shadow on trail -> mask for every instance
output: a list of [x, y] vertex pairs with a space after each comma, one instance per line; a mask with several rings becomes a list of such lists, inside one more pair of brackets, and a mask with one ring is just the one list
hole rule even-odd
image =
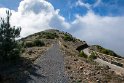
[[0, 83], [28, 83], [29, 80], [32, 80], [31, 76], [32, 76], [40, 78], [44, 78], [46, 77], [40, 74], [37, 74], [36, 72], [40, 67], [36, 65], [33, 64], [31, 60], [23, 58], [19, 58], [21, 59], [17, 62], [16, 63], [14, 62], [10, 64], [11, 63], [6, 63], [0, 64]]

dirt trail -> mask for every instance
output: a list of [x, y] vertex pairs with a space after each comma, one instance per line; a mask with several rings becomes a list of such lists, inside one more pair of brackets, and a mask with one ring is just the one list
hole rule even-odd
[[[30, 75], [31, 79], [26, 82], [27, 83], [68, 83], [68, 78], [64, 73], [64, 60], [63, 53], [60, 51], [59, 44], [54, 44], [44, 55], [44, 56], [39, 57], [35, 62], [35, 63], [38, 67], [38, 68], [36, 72], [37, 73], [35, 77], [35, 75]], [[22, 79], [21, 83], [24, 83]]]

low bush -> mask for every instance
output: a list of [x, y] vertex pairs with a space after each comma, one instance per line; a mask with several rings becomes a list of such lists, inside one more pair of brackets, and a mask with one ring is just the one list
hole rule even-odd
[[31, 41], [28, 41], [24, 43], [24, 47], [33, 47], [34, 45], [35, 44]]
[[78, 80], [74, 83], [82, 83], [82, 82], [81, 78], [80, 80]]
[[43, 32], [41, 36], [42, 37], [48, 39], [53, 39], [58, 38], [58, 35], [55, 33], [47, 32]]
[[73, 37], [71, 35], [67, 34], [65, 34], [63, 38], [65, 41], [75, 41]]
[[93, 60], [98, 58], [97, 57], [95, 53], [93, 51], [89, 57], [88, 56], [89, 60]]
[[98, 45], [96, 45], [96, 47], [98, 51], [99, 52], [112, 56], [121, 58], [122, 57], [118, 55], [114, 52], [108, 49], [106, 49]]
[[44, 46], [46, 44], [44, 42], [38, 39], [33, 41], [28, 41], [24, 43], [24, 47], [29, 47], [40, 46]]
[[25, 52], [25, 48], [22, 48], [21, 51], [23, 54]]
[[33, 44], [34, 42], [34, 46], [44, 46], [46, 44], [44, 42], [38, 39], [36, 40], [34, 40]]
[[81, 50], [79, 54], [79, 57], [82, 57], [87, 58], [88, 56]]

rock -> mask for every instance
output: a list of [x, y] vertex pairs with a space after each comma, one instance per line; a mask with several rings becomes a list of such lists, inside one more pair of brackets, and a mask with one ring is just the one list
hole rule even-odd
[[72, 68], [70, 66], [66, 66], [66, 68], [70, 70]]
[[79, 70], [83, 70], [83, 69], [82, 65], [79, 69]]
[[74, 59], [74, 61], [78, 61], [78, 59]]
[[98, 71], [97, 74], [100, 74], [100, 71]]
[[71, 76], [70, 79], [73, 79], [75, 77]]

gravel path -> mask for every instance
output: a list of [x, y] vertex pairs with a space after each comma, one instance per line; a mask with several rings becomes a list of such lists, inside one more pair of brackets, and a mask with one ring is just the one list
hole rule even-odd
[[[30, 75], [31, 79], [26, 82], [27, 83], [68, 83], [68, 78], [64, 73], [64, 60], [63, 53], [60, 51], [59, 46], [58, 44], [54, 44], [44, 55], [44, 56], [39, 57], [35, 62], [35, 63], [38, 67], [37, 71], [35, 72], [38, 74], [34, 75]], [[23, 81], [22, 83], [24, 83]]]

